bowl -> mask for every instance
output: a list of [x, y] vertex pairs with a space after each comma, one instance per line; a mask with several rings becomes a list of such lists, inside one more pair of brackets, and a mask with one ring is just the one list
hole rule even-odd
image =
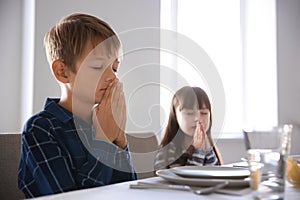
[[286, 177], [289, 183], [296, 187], [300, 187], [300, 155], [290, 155], [287, 160], [286, 165]]

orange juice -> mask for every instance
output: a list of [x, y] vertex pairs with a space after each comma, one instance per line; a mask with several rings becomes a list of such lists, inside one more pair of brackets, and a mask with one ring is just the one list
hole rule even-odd
[[293, 185], [297, 187], [300, 187], [300, 155], [298, 156], [289, 156], [286, 163], [286, 176], [288, 181]]

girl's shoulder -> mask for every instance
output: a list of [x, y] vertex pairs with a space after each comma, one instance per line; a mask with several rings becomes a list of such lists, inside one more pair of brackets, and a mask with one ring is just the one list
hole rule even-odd
[[174, 142], [172, 141], [170, 142], [162, 148], [169, 149], [169, 150], [172, 149], [176, 149], [176, 146]]

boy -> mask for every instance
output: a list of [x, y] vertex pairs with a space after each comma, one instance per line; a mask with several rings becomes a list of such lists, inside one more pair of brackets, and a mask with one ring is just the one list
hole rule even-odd
[[136, 175], [133, 169], [124, 131], [126, 122], [126, 113], [125, 100], [122, 85], [116, 77], [116, 73], [118, 69], [121, 46], [119, 39], [108, 24], [93, 16], [85, 14], [73, 14], [63, 19], [47, 33], [44, 40], [47, 58], [53, 74], [61, 88], [61, 95], [60, 99], [48, 98], [43, 111], [31, 117], [25, 124], [22, 135], [22, 143], [20, 163], [18, 175], [18, 185], [27, 198], [85, 188], [99, 186], [136, 179]]

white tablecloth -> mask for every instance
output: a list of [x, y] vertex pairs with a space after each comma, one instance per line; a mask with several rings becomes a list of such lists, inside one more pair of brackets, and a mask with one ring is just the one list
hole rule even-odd
[[[131, 181], [122, 183], [99, 187], [95, 188], [80, 190], [69, 192], [53, 195], [46, 196], [38, 198], [47, 200], [52, 199], [76, 200], [76, 199], [80, 200], [101, 199], [123, 200], [127, 199], [132, 200], [147, 200], [164, 199], [181, 200], [185, 200], [218, 199], [239, 200], [252, 199], [251, 193], [242, 196], [238, 196], [219, 194], [214, 193], [207, 195], [196, 195], [191, 192], [187, 191], [182, 191], [162, 189], [130, 189], [129, 185], [138, 182], [136, 181]], [[286, 187], [285, 196], [285, 200], [300, 200], [300, 188], [295, 188], [287, 183]], [[154, 177], [137, 181], [151, 182], [154, 183], [163, 181], [163, 179], [159, 177]]]

